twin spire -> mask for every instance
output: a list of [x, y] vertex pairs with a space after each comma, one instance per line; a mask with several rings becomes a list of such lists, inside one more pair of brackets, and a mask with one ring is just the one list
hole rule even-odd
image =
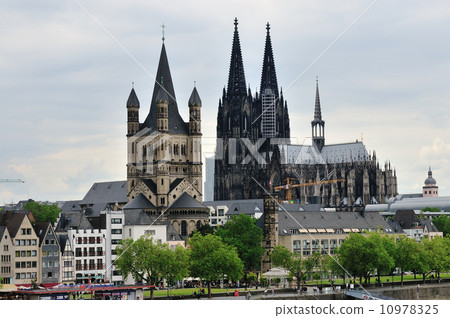
[[[227, 96], [232, 99], [237, 97], [244, 98], [247, 96], [246, 82], [241, 49], [238, 28], [238, 21], [236, 17], [233, 24], [235, 25], [234, 32], [233, 41], [230, 64], [227, 91]], [[270, 34], [270, 24], [267, 23], [266, 28], [267, 32], [265, 46], [261, 79], [260, 90], [262, 93], [266, 89], [271, 89], [277, 99], [279, 96], [276, 73]]]

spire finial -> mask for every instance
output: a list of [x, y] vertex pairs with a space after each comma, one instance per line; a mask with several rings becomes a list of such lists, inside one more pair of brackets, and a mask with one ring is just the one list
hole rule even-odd
[[271, 23], [267, 22], [266, 27], [267, 33], [269, 33], [270, 28], [270, 24]]
[[238, 22], [238, 20], [236, 16], [234, 20], [235, 30], [237, 30]]
[[132, 89], [134, 89], [134, 82], [132, 82]]
[[194, 89], [196, 86], [196, 81], [194, 81]]
[[316, 84], [318, 84], [318, 76], [316, 74]]
[[164, 43], [165, 39], [165, 31], [166, 25], [164, 23], [161, 25], [162, 31], [162, 40]]

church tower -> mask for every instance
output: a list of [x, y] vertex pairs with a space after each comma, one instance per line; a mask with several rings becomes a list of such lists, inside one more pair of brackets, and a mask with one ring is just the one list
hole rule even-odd
[[195, 86], [187, 105], [189, 112], [189, 121], [185, 123], [179, 112], [165, 46], [163, 42], [148, 115], [143, 123], [139, 123], [139, 101], [133, 87], [127, 102], [128, 124], [127, 138], [128, 148], [127, 179], [127, 195], [129, 203], [124, 208], [138, 208], [161, 221], [169, 221], [183, 238], [202, 225], [208, 223], [209, 209], [202, 204], [202, 194], [201, 115], [201, 100]]
[[322, 120], [321, 109], [319, 93], [318, 83], [318, 79], [316, 79], [316, 91], [315, 104], [314, 119], [311, 123], [312, 129], [312, 136], [313, 142], [316, 146], [318, 149], [320, 153], [325, 145], [325, 135], [324, 130], [325, 122]]
[[127, 103], [127, 124], [128, 130], [127, 137], [131, 136], [135, 134], [139, 131], [139, 112], [140, 104], [134, 89], [134, 87], [132, 87]]

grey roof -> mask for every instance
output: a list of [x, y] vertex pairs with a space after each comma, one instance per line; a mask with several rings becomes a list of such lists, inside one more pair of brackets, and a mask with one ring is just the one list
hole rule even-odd
[[355, 162], [360, 161], [369, 160], [369, 156], [365, 146], [362, 142], [355, 141], [357, 142], [329, 145], [325, 145], [322, 150], [321, 154], [327, 163], [338, 163]]
[[94, 183], [93, 185], [80, 203], [80, 205], [88, 205], [98, 203], [127, 203], [127, 181], [115, 181], [113, 182], [104, 182]]
[[176, 178], [170, 185], [169, 193], [173, 191], [184, 179], [185, 178]]
[[67, 232], [67, 230], [72, 229], [91, 229], [93, 228], [84, 213], [80, 212], [63, 212], [60, 214], [60, 218], [58, 223], [54, 231], [58, 233], [63, 232]]
[[153, 180], [149, 179], [142, 179], [142, 182], [150, 189], [152, 193], [156, 194], [157, 192], [157, 186], [155, 182]]
[[429, 232], [439, 232], [439, 231], [435, 225], [434, 225], [430, 219], [419, 219], [420, 224], [421, 226], [426, 227]]
[[162, 85], [167, 91], [167, 95], [169, 95], [168, 118], [169, 132], [176, 134], [188, 134], [188, 123], [184, 122], [178, 111], [172, 79], [164, 43], [163, 43], [160, 56], [156, 78], [153, 91], [149, 114], [140, 128], [149, 128], [150, 132], [157, 131], [157, 120], [156, 97]]
[[81, 211], [81, 208], [79, 204], [82, 201], [80, 200], [70, 200], [72, 201], [68, 201], [64, 202], [64, 203], [61, 208], [62, 212], [79, 211]]
[[[278, 226], [280, 235], [289, 235], [293, 229], [336, 229], [356, 229], [360, 230], [369, 229], [377, 229], [381, 226], [386, 231], [393, 231], [389, 225], [379, 213], [375, 212], [366, 212], [362, 214], [358, 212], [292, 212], [278, 211]], [[263, 216], [257, 222], [258, 226], [262, 227], [263, 223]]]
[[5, 226], [7, 226], [9, 232], [11, 237], [15, 237], [20, 228], [20, 227], [23, 222], [25, 217], [27, 217], [27, 212], [23, 211], [5, 211], [7, 212], [0, 213], [0, 225]]
[[34, 229], [36, 234], [39, 238], [39, 246], [41, 246], [43, 241], [44, 241], [48, 229], [50, 225], [50, 222], [36, 222], [34, 226]]
[[393, 211], [409, 209], [420, 210], [427, 207], [433, 207], [438, 208], [445, 211], [450, 211], [450, 199], [449, 195], [444, 197], [430, 197], [410, 198], [406, 198], [401, 200], [397, 200], [392, 203], [389, 207], [389, 211]]
[[65, 249], [66, 243], [68, 239], [68, 235], [66, 234], [58, 234], [57, 237], [59, 242], [61, 254], [62, 253], [66, 250]]
[[133, 199], [123, 207], [123, 210], [138, 209], [144, 210], [147, 209], [155, 209], [156, 207], [141, 193]]
[[191, 105], [200, 106], [201, 104], [201, 100], [197, 90], [195, 86], [194, 88], [189, 99], [189, 100], [188, 104]]
[[148, 214], [143, 211], [135, 210], [125, 210], [124, 213], [125, 219], [124, 224], [127, 225], [148, 225], [153, 224], [154, 220], [150, 218]]
[[169, 210], [176, 209], [187, 209], [185, 208], [194, 209], [204, 209], [209, 210], [209, 208], [192, 197], [187, 193], [185, 191], [169, 208]]
[[228, 210], [227, 215], [234, 215], [245, 214], [252, 215], [256, 213], [263, 213], [263, 209], [264, 209], [263, 205], [262, 200], [238, 200], [242, 202], [236, 202], [232, 203], [229, 207], [229, 212]]
[[[167, 241], [181, 241], [182, 239], [179, 233], [178, 233], [170, 222], [166, 222], [167, 226]], [[173, 236], [174, 238], [171, 237]]]
[[133, 87], [132, 89], [129, 96], [127, 103], [127, 108], [134, 107], [140, 107], [140, 104], [138, 98], [134, 89]]
[[0, 241], [2, 241], [3, 235], [7, 227], [5, 226], [0, 226]]
[[356, 141], [351, 143], [344, 143], [324, 146], [321, 152], [313, 145], [279, 145], [280, 155], [282, 159], [283, 163], [292, 164], [320, 164], [347, 163], [368, 160], [369, 156], [364, 144], [361, 142]]
[[244, 211], [244, 207], [250, 207], [257, 205], [261, 210], [263, 206], [263, 199], [245, 199], [243, 200], [228, 200], [206, 201], [202, 202], [205, 206], [212, 207], [216, 210], [218, 206], [227, 206], [229, 210], [234, 210], [234, 208], [232, 208], [237, 206], [242, 208], [239, 209]]

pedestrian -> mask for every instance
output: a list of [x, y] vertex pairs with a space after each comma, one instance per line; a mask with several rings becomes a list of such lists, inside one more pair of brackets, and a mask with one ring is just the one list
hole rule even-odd
[[272, 296], [274, 296], [275, 292], [275, 290], [273, 286], [272, 288]]
[[417, 299], [419, 299], [419, 284], [418, 284], [416, 289]]
[[267, 297], [267, 293], [268, 291], [266, 287], [264, 291], [264, 296]]
[[247, 300], [250, 300], [251, 296], [251, 292], [249, 290], [247, 293], [246, 299], [247, 297]]

